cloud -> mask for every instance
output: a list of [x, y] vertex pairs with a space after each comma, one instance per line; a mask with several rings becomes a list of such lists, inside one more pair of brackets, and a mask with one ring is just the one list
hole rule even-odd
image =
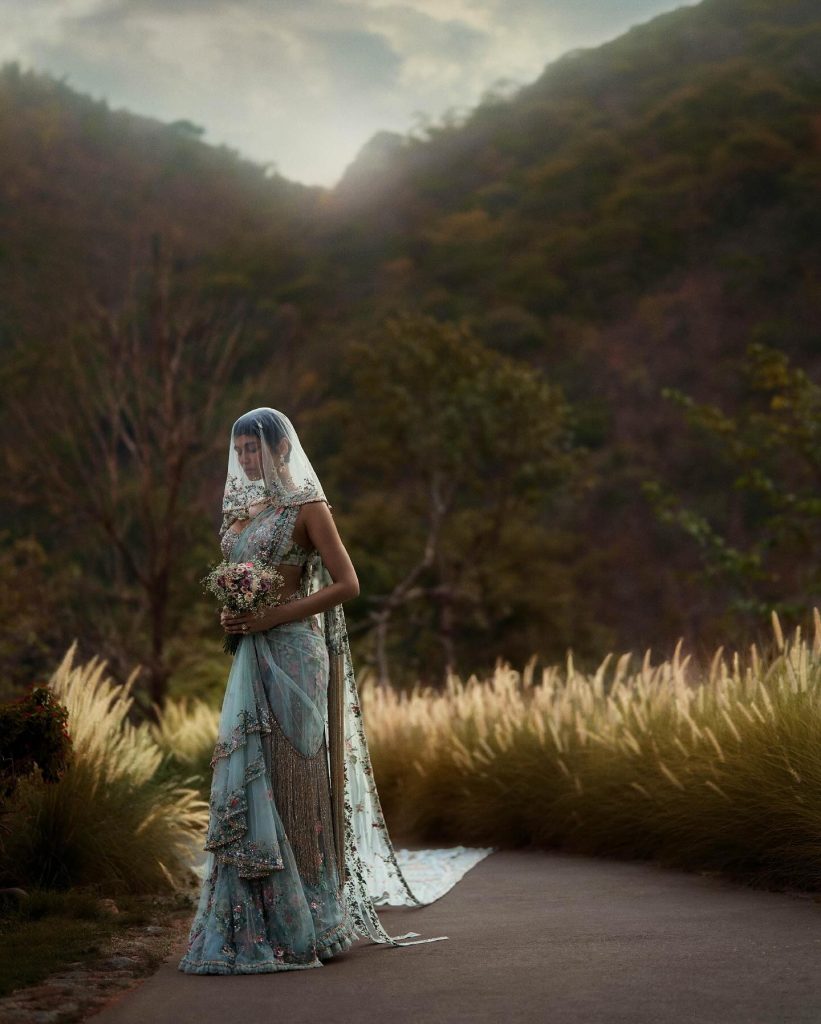
[[0, 57], [66, 77], [74, 88], [107, 98], [111, 104], [168, 120], [187, 118], [205, 126], [208, 140], [232, 145], [253, 159], [274, 163], [284, 175], [310, 183], [333, 184], [363, 143], [378, 130], [408, 131], [419, 111], [435, 118], [449, 108], [471, 106], [498, 79], [533, 80], [548, 62], [573, 47], [597, 44], [662, 11], [682, 5], [676, 0], [435, 0], [26, 0], [0, 0]]

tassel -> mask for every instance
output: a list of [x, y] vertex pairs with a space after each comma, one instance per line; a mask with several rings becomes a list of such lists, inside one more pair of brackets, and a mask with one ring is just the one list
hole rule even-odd
[[[330, 805], [326, 747], [324, 737], [317, 753], [312, 756], [303, 755], [293, 746], [277, 721], [276, 716], [272, 714], [272, 787], [276, 804], [300, 874], [309, 882], [319, 883], [319, 870], [324, 860], [327, 871], [333, 870], [329, 861], [333, 853], [333, 824]], [[318, 834], [318, 824], [323, 835]]]
[[346, 879], [345, 834], [345, 783], [344, 762], [345, 758], [344, 735], [344, 652], [335, 653], [329, 650], [328, 713], [331, 808], [332, 814], [335, 851], [340, 887], [344, 886]]

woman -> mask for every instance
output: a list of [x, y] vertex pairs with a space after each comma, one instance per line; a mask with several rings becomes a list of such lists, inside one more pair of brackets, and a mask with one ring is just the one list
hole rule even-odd
[[180, 971], [198, 974], [240, 974], [311, 968], [349, 948], [359, 935], [397, 946], [417, 932], [390, 937], [380, 923], [374, 902], [417, 905], [429, 902], [412, 892], [396, 860], [379, 803], [362, 724], [341, 603], [360, 593], [356, 572], [338, 534], [327, 499], [289, 419], [277, 410], [261, 407], [242, 416], [232, 427], [220, 543], [226, 560], [259, 562], [276, 567], [285, 580], [280, 602], [260, 616], [221, 613], [223, 628], [241, 637], [229, 675], [212, 764], [211, 810], [203, 886]]

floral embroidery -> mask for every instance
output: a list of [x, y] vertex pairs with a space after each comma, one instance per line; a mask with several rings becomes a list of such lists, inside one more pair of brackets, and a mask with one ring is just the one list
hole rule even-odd
[[269, 733], [271, 729], [271, 720], [269, 711], [255, 708], [253, 712], [243, 708], [239, 714], [237, 723], [232, 730], [229, 738], [216, 744], [210, 764], [213, 769], [218, 760], [228, 757], [240, 747], [245, 745], [248, 735], [255, 733]]

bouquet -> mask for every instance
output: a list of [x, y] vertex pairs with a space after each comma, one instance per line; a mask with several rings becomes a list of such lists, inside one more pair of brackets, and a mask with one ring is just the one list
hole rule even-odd
[[[214, 567], [202, 581], [205, 590], [217, 598], [224, 609], [233, 612], [252, 612], [257, 618], [269, 607], [277, 603], [285, 578], [276, 570], [249, 562], [244, 563], [223, 561]], [[225, 636], [223, 648], [227, 653], [235, 654], [241, 638], [239, 634], [230, 633]]]

